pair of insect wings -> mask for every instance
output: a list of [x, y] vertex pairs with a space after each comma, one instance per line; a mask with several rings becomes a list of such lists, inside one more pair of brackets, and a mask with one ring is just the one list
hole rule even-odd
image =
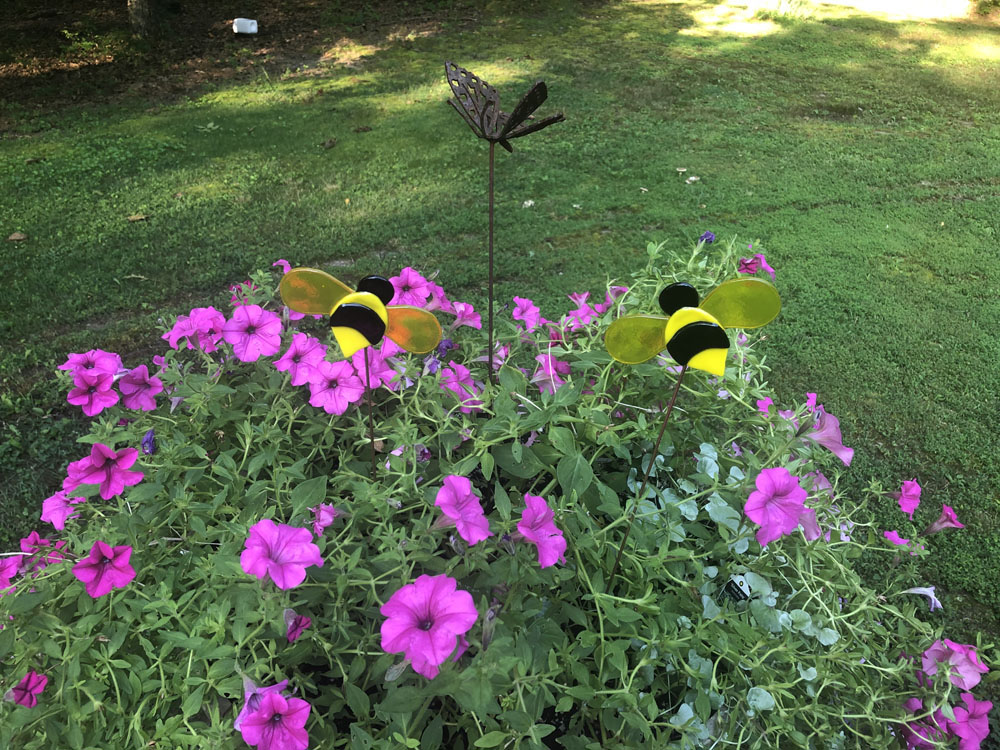
[[384, 335], [407, 351], [422, 354], [432, 351], [440, 341], [442, 333], [440, 324], [434, 315], [423, 309], [406, 305], [389, 305], [395, 293], [394, 287], [387, 279], [377, 276], [367, 276], [359, 282], [357, 290], [353, 290], [334, 277], [318, 269], [296, 268], [283, 276], [278, 289], [284, 304], [298, 313], [328, 316], [332, 331], [346, 358], [363, 348], [379, 344]]
[[469, 71], [451, 62], [445, 62], [447, 79], [455, 97], [449, 101], [478, 137], [497, 142], [509, 152], [513, 151], [508, 139], [521, 137], [563, 120], [562, 113], [524, 124], [532, 114], [547, 98], [547, 89], [544, 82], [538, 81], [518, 103], [510, 114], [500, 111], [499, 95], [496, 89]]
[[678, 283], [668, 286], [660, 293], [658, 301], [665, 315], [638, 315], [619, 318], [610, 325], [605, 334], [606, 347], [613, 358], [625, 364], [636, 364], [646, 361], [665, 349], [681, 365], [703, 370], [719, 377], [723, 377], [729, 343], [725, 328], [755, 328], [763, 326], [775, 318], [780, 310], [780, 298], [774, 286], [762, 279], [744, 278], [723, 282], [700, 303], [698, 293], [689, 283]]

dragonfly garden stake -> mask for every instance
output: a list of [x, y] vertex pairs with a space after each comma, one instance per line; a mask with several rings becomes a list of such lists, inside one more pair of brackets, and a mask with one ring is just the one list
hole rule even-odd
[[494, 358], [494, 301], [493, 296], [494, 274], [493, 248], [494, 224], [494, 150], [497, 142], [509, 152], [514, 152], [509, 140], [522, 137], [564, 120], [563, 113], [558, 113], [536, 121], [531, 115], [547, 99], [547, 89], [544, 82], [538, 80], [509, 114], [500, 110], [499, 96], [495, 88], [474, 74], [452, 62], [445, 62], [446, 76], [453, 95], [448, 101], [470, 127], [475, 135], [489, 142], [488, 215], [489, 219], [488, 238], [488, 285], [489, 307], [488, 315], [489, 337], [488, 347], [489, 376], [491, 383], [495, 383]]

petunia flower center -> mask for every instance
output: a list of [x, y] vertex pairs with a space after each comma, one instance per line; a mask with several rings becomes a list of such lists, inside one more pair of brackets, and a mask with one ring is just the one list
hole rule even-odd
[[252, 325], [247, 327], [246, 332], [249, 335], [254, 335], [256, 331], [256, 327]]
[[270, 721], [273, 725], [277, 725], [282, 723], [283, 715], [279, 713], [276, 713], [271, 717]]
[[428, 631], [432, 628], [434, 623], [432, 618], [428, 617], [418, 620], [417, 626], [420, 630], [424, 631]]

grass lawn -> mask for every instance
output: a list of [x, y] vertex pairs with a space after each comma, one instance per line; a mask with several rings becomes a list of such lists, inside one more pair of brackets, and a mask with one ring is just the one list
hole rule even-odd
[[[507, 110], [537, 77], [547, 81], [550, 96], [539, 115], [563, 111], [567, 121], [497, 152], [498, 297], [533, 296], [548, 318], [565, 312], [567, 292], [599, 289], [607, 277], [624, 278], [644, 260], [646, 242], [668, 240], [683, 249], [705, 230], [750, 244], [774, 265], [785, 308], [768, 330], [769, 361], [781, 408], [813, 392], [841, 422], [845, 441], [857, 453], [841, 484], [854, 496], [873, 479], [887, 492], [916, 477], [924, 490], [913, 524], [886, 498], [876, 510], [878, 524], [909, 537], [937, 518], [942, 502], [953, 507], [967, 528], [932, 539], [923, 570], [943, 601], [946, 636], [964, 643], [1000, 631], [1000, 506], [1000, 449], [989, 421], [1000, 409], [999, 345], [994, 331], [1000, 278], [996, 257], [1000, 228], [1000, 25], [982, 20], [889, 17], [845, 6], [785, 2], [755, 13], [740, 2], [624, 1], [616, 2], [487, 3], [485, 10], [435, 11], [432, 1], [415, 7], [413, 21], [384, 24], [361, 11], [345, 19], [319, 15], [297, 64], [285, 66], [263, 15], [260, 38], [227, 39], [206, 64], [232, 74], [177, 91], [143, 84], [98, 97], [97, 103], [46, 105], [52, 78], [15, 81], [38, 95], [0, 99], [0, 246], [5, 282], [0, 298], [0, 532], [7, 548], [34, 524], [42, 503], [83, 450], [72, 442], [82, 428], [52, 372], [68, 353], [98, 347], [119, 351], [133, 367], [163, 349], [160, 321], [199, 305], [228, 305], [226, 287], [279, 258], [326, 268], [346, 280], [415, 266], [461, 297], [484, 301], [486, 148], [447, 105], [443, 62], [452, 59], [497, 85]], [[136, 54], [125, 41], [84, 26], [70, 34], [63, 55]], [[27, 58], [27, 51], [4, 47], [6, 71]]]

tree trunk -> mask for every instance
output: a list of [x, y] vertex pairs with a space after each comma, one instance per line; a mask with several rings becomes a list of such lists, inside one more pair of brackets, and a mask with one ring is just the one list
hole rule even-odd
[[133, 32], [144, 38], [154, 38], [160, 36], [164, 31], [167, 25], [165, 21], [166, 12], [170, 3], [165, 0], [127, 0], [130, 22]]

